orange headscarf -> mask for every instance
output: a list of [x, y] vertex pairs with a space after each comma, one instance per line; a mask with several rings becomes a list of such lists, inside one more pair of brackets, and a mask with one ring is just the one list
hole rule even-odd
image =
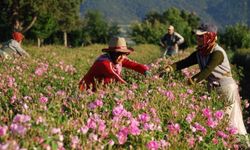
[[18, 42], [22, 41], [24, 37], [22, 33], [18, 32], [13, 32], [12, 34], [12, 38]]

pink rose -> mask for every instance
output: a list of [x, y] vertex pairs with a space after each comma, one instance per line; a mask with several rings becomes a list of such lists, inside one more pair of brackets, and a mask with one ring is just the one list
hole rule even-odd
[[3, 136], [5, 136], [7, 132], [8, 128], [7, 126], [0, 126], [0, 137]]
[[159, 149], [159, 145], [157, 141], [150, 141], [149, 143], [148, 141], [147, 148], [150, 150], [158, 150]]

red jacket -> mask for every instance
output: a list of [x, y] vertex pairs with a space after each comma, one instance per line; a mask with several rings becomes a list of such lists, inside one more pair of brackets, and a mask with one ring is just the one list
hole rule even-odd
[[95, 62], [87, 73], [82, 79], [79, 84], [79, 87], [81, 91], [89, 89], [92, 87], [93, 89], [91, 90], [95, 91], [96, 89], [95, 81], [102, 82], [105, 84], [107, 84], [113, 81], [124, 83], [126, 83], [126, 81], [122, 79], [121, 74], [121, 72], [122, 66], [133, 70], [143, 74], [149, 69], [147, 66], [140, 64], [137, 63], [128, 59], [124, 59], [121, 65], [115, 65], [111, 60], [108, 54], [103, 54], [105, 55], [101, 55]]

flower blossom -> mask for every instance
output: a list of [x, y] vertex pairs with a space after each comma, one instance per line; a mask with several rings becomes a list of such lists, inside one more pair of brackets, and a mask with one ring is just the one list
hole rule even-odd
[[116, 136], [117, 136], [119, 144], [121, 144], [121, 145], [125, 143], [127, 140], [127, 138], [129, 130], [128, 128], [124, 128], [120, 130]]
[[211, 118], [208, 118], [207, 123], [208, 126], [212, 128], [215, 128], [218, 124], [219, 123]]
[[7, 126], [0, 126], [0, 137], [3, 136], [5, 136], [7, 132], [8, 128]]
[[217, 135], [220, 137], [224, 138], [225, 139], [229, 137], [229, 136], [222, 131], [217, 131]]
[[221, 110], [219, 110], [215, 112], [214, 115], [216, 118], [216, 119], [221, 120], [223, 118], [224, 114], [225, 113]]
[[12, 123], [10, 127], [11, 131], [14, 133], [16, 133], [23, 136], [24, 134], [25, 136], [25, 134], [27, 130], [28, 129], [24, 126], [20, 124], [16, 123]]
[[204, 127], [198, 123], [197, 122], [194, 124], [194, 128], [198, 131], [200, 131], [204, 134], [206, 134], [207, 131], [205, 127]]
[[14, 117], [13, 122], [14, 123], [25, 123], [31, 120], [31, 117], [27, 115], [19, 114], [18, 114]]
[[195, 113], [193, 111], [192, 113], [187, 115], [186, 120], [188, 123], [191, 123], [195, 116]]
[[159, 149], [159, 145], [157, 141], [151, 141], [147, 143], [147, 148], [150, 150], [158, 150]]
[[80, 142], [79, 138], [77, 137], [79, 136], [75, 136], [71, 137], [71, 146], [73, 149], [77, 148], [77, 146]]
[[46, 104], [48, 102], [48, 98], [44, 96], [42, 96], [39, 98], [39, 102], [43, 104]]
[[208, 108], [204, 108], [202, 111], [203, 116], [208, 117], [206, 118], [210, 118], [212, 115], [212, 113], [210, 109]]
[[175, 97], [172, 91], [165, 91], [164, 95], [170, 100], [175, 100]]
[[180, 126], [177, 122], [176, 124], [171, 123], [171, 124], [167, 126], [170, 133], [175, 135], [179, 133], [180, 131]]
[[150, 115], [146, 114], [148, 113], [142, 113], [144, 114], [140, 114], [138, 117], [141, 122], [146, 122], [150, 121]]

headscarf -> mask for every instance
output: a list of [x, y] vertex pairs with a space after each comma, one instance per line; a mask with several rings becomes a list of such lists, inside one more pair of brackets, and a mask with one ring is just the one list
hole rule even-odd
[[212, 32], [208, 32], [200, 36], [203, 36], [203, 45], [197, 47], [197, 48], [199, 52], [202, 56], [206, 56], [206, 55], [210, 54], [216, 43], [216, 39], [217, 37], [216, 33]]
[[24, 37], [22, 33], [18, 32], [13, 32], [12, 34], [12, 38], [18, 42], [22, 41]]
[[195, 34], [198, 36], [203, 36], [203, 44], [198, 46], [197, 49], [199, 53], [203, 56], [205, 56], [209, 54], [210, 54], [214, 47], [216, 43], [217, 37], [217, 27], [215, 25], [206, 23], [205, 24], [201, 24], [198, 29], [199, 30], [195, 30]]

